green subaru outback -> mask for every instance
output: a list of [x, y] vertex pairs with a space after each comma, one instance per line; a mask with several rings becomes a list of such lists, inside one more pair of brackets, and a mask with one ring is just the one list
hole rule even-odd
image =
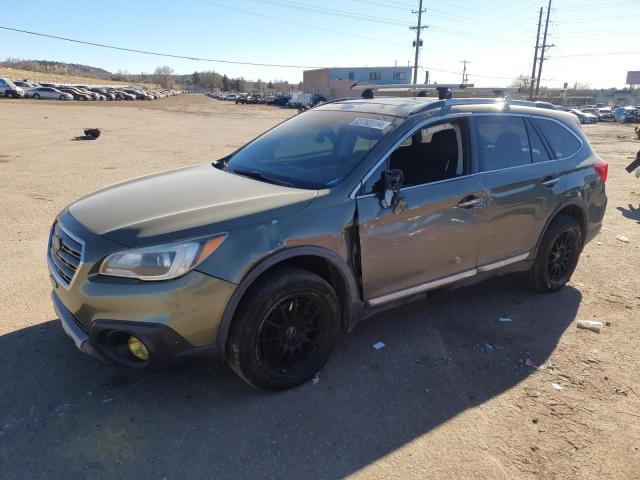
[[596, 155], [573, 115], [521, 102], [475, 99], [386, 98], [338, 101], [322, 105], [282, 123], [223, 159], [120, 183], [76, 201], [60, 213], [52, 226], [47, 257], [53, 285], [52, 300], [63, 327], [80, 350], [103, 360], [138, 367], [162, 366], [197, 356], [224, 360], [251, 385], [268, 389], [285, 389], [306, 381], [325, 365], [340, 335], [374, 312], [433, 291], [473, 283], [494, 275], [522, 271], [533, 289], [551, 293], [563, 287], [572, 275], [584, 245], [598, 233], [605, 210], [607, 165]]

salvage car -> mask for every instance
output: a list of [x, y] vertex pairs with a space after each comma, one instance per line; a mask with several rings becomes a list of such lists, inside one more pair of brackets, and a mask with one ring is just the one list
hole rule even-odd
[[69, 93], [63, 92], [56, 88], [52, 87], [39, 87], [29, 91], [29, 96], [34, 99], [50, 99], [69, 100], [73, 100], [73, 95]]
[[607, 203], [605, 188], [608, 166], [592, 149], [576, 118], [570, 113], [492, 99], [381, 98], [330, 102], [288, 119], [223, 159], [119, 183], [77, 200], [59, 213], [52, 225], [47, 252], [54, 306], [63, 328], [81, 351], [107, 362], [142, 368], [158, 368], [194, 357], [225, 360], [239, 376], [253, 386], [276, 390], [290, 388], [311, 378], [325, 365], [341, 334], [378, 311], [432, 293], [477, 282], [492, 276], [520, 272], [535, 291], [549, 293], [561, 290], [571, 278], [585, 244], [598, 235]]
[[9, 79], [0, 77], [0, 95], [9, 98], [20, 98], [25, 96], [25, 91], [20, 87], [16, 85]]
[[640, 114], [638, 108], [631, 106], [623, 107], [616, 108], [613, 112], [613, 118], [614, 122], [629, 123], [635, 123], [640, 122]]

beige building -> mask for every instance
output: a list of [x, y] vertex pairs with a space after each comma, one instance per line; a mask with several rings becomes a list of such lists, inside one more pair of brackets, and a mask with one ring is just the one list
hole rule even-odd
[[303, 86], [304, 92], [322, 96], [328, 100], [347, 97], [356, 97], [360, 95], [350, 89], [355, 84], [383, 85], [388, 84], [411, 84], [411, 67], [355, 67], [353, 68], [327, 68], [303, 71]]

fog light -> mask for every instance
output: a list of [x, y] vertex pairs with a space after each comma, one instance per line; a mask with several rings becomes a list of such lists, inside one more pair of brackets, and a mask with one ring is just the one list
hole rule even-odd
[[148, 350], [141, 340], [131, 335], [128, 340], [128, 347], [132, 355], [136, 358], [142, 361], [147, 361], [149, 358], [149, 352]]

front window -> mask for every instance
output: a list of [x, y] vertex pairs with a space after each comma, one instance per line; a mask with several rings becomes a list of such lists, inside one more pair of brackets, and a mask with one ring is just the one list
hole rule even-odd
[[311, 110], [295, 117], [281, 124], [238, 151], [228, 159], [227, 166], [230, 171], [262, 180], [288, 185], [298, 188], [316, 189], [333, 187], [339, 183], [358, 165], [377, 143], [395, 127], [400, 120], [395, 117], [355, 112], [320, 110]]

